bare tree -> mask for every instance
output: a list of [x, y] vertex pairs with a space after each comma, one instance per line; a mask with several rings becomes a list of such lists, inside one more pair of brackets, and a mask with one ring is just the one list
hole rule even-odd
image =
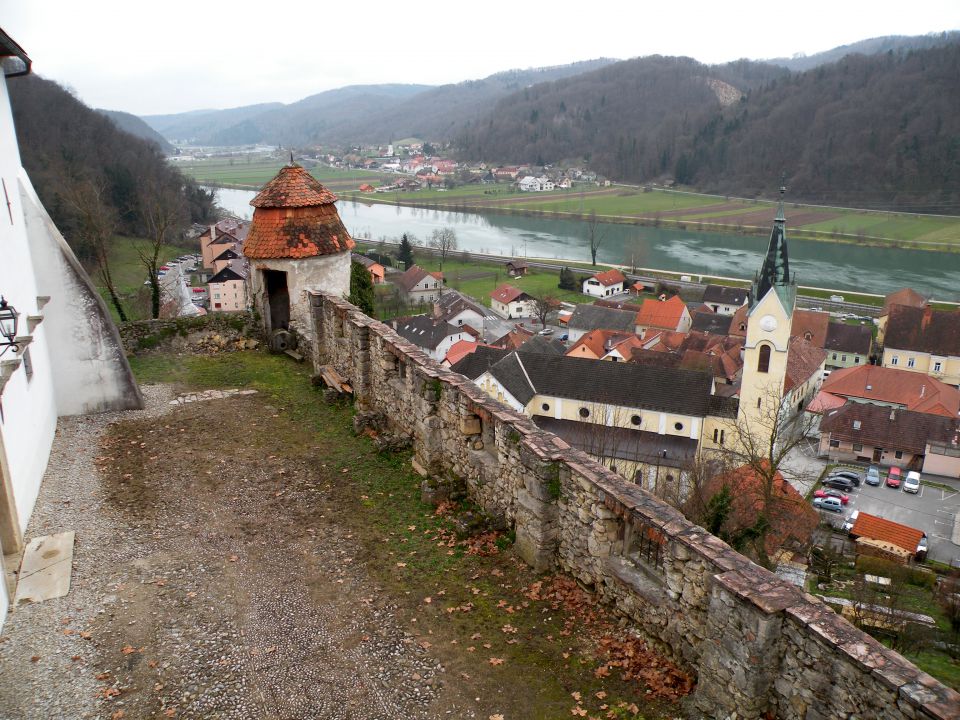
[[441, 229], [435, 229], [432, 234], [428, 242], [428, 246], [437, 250], [440, 256], [440, 265], [442, 271], [442, 266], [448, 254], [458, 249], [458, 243], [456, 233], [452, 228], [446, 227]]
[[66, 196], [68, 202], [76, 212], [77, 218], [76, 228], [81, 240], [91, 248], [100, 280], [107, 289], [111, 301], [121, 322], [126, 322], [128, 319], [112, 276], [109, 263], [112, 240], [118, 224], [116, 209], [106, 201], [106, 189], [102, 182], [87, 178], [69, 187]]
[[807, 505], [801, 498], [785, 494], [780, 486], [780, 478], [795, 485], [804, 482], [809, 483], [815, 480], [810, 474], [789, 464], [788, 456], [806, 437], [809, 424], [806, 420], [793, 418], [778, 392], [772, 389], [760, 397], [760, 408], [752, 419], [741, 413], [727, 425], [725, 442], [719, 446], [717, 453], [729, 468], [747, 468], [758, 480], [755, 521], [752, 534], [747, 543], [752, 549], [759, 563], [768, 568], [772, 565], [766, 549], [767, 536], [793, 521], [798, 511], [797, 504]]
[[600, 246], [604, 240], [606, 235], [602, 225], [598, 219], [595, 210], [591, 210], [586, 221], [587, 238], [589, 243], [592, 265], [597, 266], [597, 253]]
[[178, 227], [185, 221], [186, 211], [182, 191], [168, 183], [145, 182], [139, 197], [142, 215], [149, 237], [149, 244], [144, 248], [137, 245], [137, 253], [141, 263], [147, 271], [151, 287], [151, 317], [155, 319], [159, 317], [161, 300], [161, 291], [158, 274], [161, 263], [160, 256], [164, 246]]
[[543, 329], [546, 329], [546, 324], [549, 314], [555, 310], [559, 305], [559, 301], [551, 295], [545, 294], [533, 296], [532, 307], [534, 317], [540, 322]]

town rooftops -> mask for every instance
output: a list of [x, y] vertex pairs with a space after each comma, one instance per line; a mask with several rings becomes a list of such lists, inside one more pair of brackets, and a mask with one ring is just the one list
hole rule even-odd
[[239, 259], [241, 257], [239, 253], [237, 253], [235, 249], [231, 247], [228, 247], [222, 252], [217, 256], [213, 259], [216, 261]]
[[824, 348], [829, 351], [838, 351], [863, 355], [869, 355], [872, 344], [872, 329], [865, 325], [851, 325], [844, 323], [829, 323], [827, 331], [827, 335]]
[[609, 270], [600, 272], [593, 275], [592, 278], [596, 280], [605, 287], [607, 287], [626, 282], [626, 277], [619, 269], [611, 269]]
[[360, 264], [369, 269], [370, 268], [381, 264], [376, 261], [364, 255], [357, 253], [351, 253], [351, 260]]
[[525, 291], [508, 284], [502, 284], [490, 293], [490, 298], [503, 304], [507, 304], [519, 300], [530, 299], [530, 297]]
[[461, 312], [465, 310], [472, 310], [482, 317], [490, 315], [489, 309], [481, 305], [468, 296], [456, 290], [446, 290], [434, 303], [437, 309], [437, 316], [444, 319], [448, 320]]
[[710, 303], [737, 306], [743, 305], [747, 302], [749, 295], [749, 290], [745, 288], [733, 287], [721, 285], [708, 284], [705, 289], [702, 300], [705, 303]]
[[217, 284], [225, 282], [238, 280], [243, 281], [246, 277], [246, 272], [240, 263], [232, 262], [222, 269], [208, 280], [208, 284]]
[[911, 307], [903, 305], [895, 305], [890, 308], [884, 336], [885, 347], [889, 349], [910, 350], [941, 356], [960, 356], [960, 310], [944, 311], [933, 310], [930, 306], [920, 307]]
[[725, 315], [711, 311], [697, 311], [692, 313], [692, 318], [691, 331], [697, 331], [719, 335], [726, 335], [729, 333], [731, 324], [733, 319], [732, 315]]
[[[602, 357], [612, 349], [621, 343], [632, 338], [639, 341], [638, 336], [632, 331], [626, 332], [602, 329], [596, 329], [589, 332], [580, 337], [576, 342], [565, 354], [577, 357], [583, 357], [581, 348], [587, 349], [597, 358]], [[625, 355], [629, 357], [629, 351], [625, 349]]]
[[838, 396], [895, 405], [917, 412], [937, 414], [956, 418], [960, 412], [960, 390], [921, 373], [869, 365], [834, 370], [823, 383], [822, 390]]
[[853, 536], [888, 542], [906, 550], [911, 554], [915, 553], [921, 539], [925, 534], [920, 530], [861, 511], [849, 533]]
[[256, 208], [266, 207], [279, 208], [308, 207], [335, 203], [338, 198], [302, 167], [296, 164], [283, 166], [273, 179], [267, 183], [254, 199], [250, 201], [250, 205]]
[[604, 329], [635, 333], [637, 312], [624, 310], [620, 310], [589, 304], [578, 304], [574, 310], [568, 322], [568, 327], [572, 329], [585, 330]]
[[428, 315], [418, 315], [410, 317], [396, 319], [391, 323], [398, 334], [419, 347], [433, 349], [437, 348], [445, 338], [465, 332], [463, 330], [444, 321], [438, 321]]
[[660, 328], [673, 330], [677, 329], [684, 314], [687, 310], [686, 305], [679, 295], [675, 295], [667, 300], [661, 301], [651, 298], [645, 300], [637, 314], [636, 322], [637, 326]]
[[864, 403], [849, 402], [839, 408], [823, 412], [820, 428], [821, 432], [829, 432], [831, 438], [878, 447], [908, 451], [914, 453], [924, 453], [927, 442], [932, 442], [952, 444], [960, 427], [960, 421], [953, 418]]
[[709, 374], [693, 371], [645, 366], [638, 364], [513, 352], [489, 369], [491, 373], [519, 402], [525, 404], [537, 394], [595, 403], [640, 408], [703, 418], [709, 413], [711, 392], [713, 381]]

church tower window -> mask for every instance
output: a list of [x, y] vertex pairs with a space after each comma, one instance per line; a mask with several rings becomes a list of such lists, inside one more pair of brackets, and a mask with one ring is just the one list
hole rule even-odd
[[761, 373], [768, 373], [770, 363], [771, 349], [769, 345], [760, 345], [758, 357], [758, 365], [757, 370]]

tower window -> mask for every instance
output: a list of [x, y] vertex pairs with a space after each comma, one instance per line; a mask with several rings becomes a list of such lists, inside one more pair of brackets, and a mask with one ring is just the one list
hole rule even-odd
[[762, 345], [759, 350], [758, 363], [758, 372], [765, 373], [769, 372], [771, 350], [769, 345]]

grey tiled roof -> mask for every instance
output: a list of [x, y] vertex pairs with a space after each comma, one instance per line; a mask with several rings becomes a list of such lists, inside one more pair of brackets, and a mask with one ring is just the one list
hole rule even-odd
[[843, 323], [829, 323], [824, 348], [833, 351], [841, 351], [866, 355], [869, 354], [872, 342], [872, 328], [865, 325], [851, 325]]
[[568, 327], [572, 329], [584, 330], [605, 329], [634, 333], [636, 326], [637, 312], [620, 310], [589, 304], [579, 304], [575, 309], [568, 322]]
[[476, 379], [493, 365], [504, 358], [511, 350], [489, 347], [481, 345], [450, 367], [452, 370], [463, 375], [472, 380]]
[[446, 337], [464, 332], [465, 331], [444, 321], [437, 321], [426, 315], [419, 315], [410, 317], [397, 319], [391, 323], [399, 335], [421, 348], [435, 349]]
[[693, 312], [691, 330], [705, 332], [710, 334], [723, 335], [728, 335], [733, 316], [729, 315], [724, 315], [712, 312]]
[[537, 394], [549, 395], [574, 400], [640, 408], [704, 418], [710, 412], [712, 377], [706, 373], [675, 368], [666, 368], [579, 358], [514, 352], [490, 368], [491, 374], [519, 401], [525, 404]]
[[703, 296], [703, 303], [713, 303], [737, 306], [745, 304], [749, 291], [749, 289], [710, 284], [706, 286]]

